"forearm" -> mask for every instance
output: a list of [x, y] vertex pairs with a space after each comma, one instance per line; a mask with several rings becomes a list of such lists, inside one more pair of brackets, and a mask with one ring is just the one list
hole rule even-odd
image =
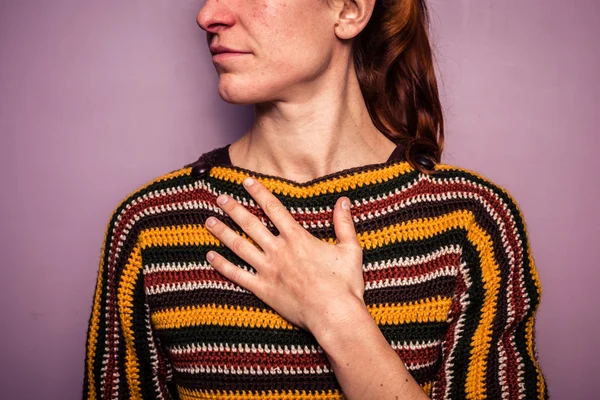
[[360, 300], [330, 307], [315, 327], [311, 331], [327, 355], [337, 379], [346, 398], [350, 400], [357, 399], [390, 400], [419, 399], [428, 399], [426, 394], [414, 379], [400, 358], [386, 340], [365, 306]]

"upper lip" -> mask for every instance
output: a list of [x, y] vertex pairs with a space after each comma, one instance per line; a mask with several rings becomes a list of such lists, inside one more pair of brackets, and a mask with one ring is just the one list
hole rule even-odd
[[214, 46], [211, 45], [210, 47], [210, 51], [212, 55], [227, 52], [242, 53], [246, 53], [246, 52], [229, 48], [220, 45]]

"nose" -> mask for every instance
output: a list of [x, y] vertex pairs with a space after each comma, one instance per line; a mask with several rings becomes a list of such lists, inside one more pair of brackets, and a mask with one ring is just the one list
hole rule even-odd
[[226, 4], [228, 0], [207, 0], [198, 13], [196, 20], [199, 27], [209, 33], [216, 33], [231, 26], [235, 23], [235, 16], [230, 7]]

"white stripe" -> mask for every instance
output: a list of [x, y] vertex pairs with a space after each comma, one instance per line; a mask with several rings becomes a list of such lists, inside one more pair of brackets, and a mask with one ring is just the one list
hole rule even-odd
[[150, 286], [145, 289], [146, 295], [155, 295], [167, 293], [171, 293], [181, 291], [191, 291], [205, 289], [214, 289], [225, 290], [244, 293], [252, 293], [249, 291], [232, 283], [224, 282], [201, 281], [203, 282], [194, 281], [192, 282], [183, 282], [163, 284], [156, 286]]
[[[199, 343], [197, 344], [193, 343], [185, 346], [175, 346], [169, 347], [169, 352], [178, 355], [216, 351], [236, 353], [241, 353], [279, 354], [284, 355], [295, 354], [312, 354], [323, 353], [322, 347], [318, 346], [309, 345], [303, 346], [288, 345], [282, 346], [278, 345], [256, 344], [244, 344], [240, 343], [236, 344], [220, 343]], [[421, 350], [440, 346], [441, 340], [432, 340], [434, 341], [398, 342], [391, 341], [390, 346], [395, 350]]]
[[448, 255], [453, 254], [459, 255], [462, 254], [462, 247], [459, 245], [449, 245], [424, 255], [412, 257], [401, 257], [388, 260], [371, 262], [363, 265], [363, 271], [368, 271], [383, 270], [392, 267], [409, 267], [431, 262]]
[[260, 366], [247, 368], [238, 367], [218, 366], [206, 366], [200, 365], [200, 366], [180, 368], [175, 368], [178, 372], [191, 374], [214, 373], [229, 375], [300, 375], [304, 374], [309, 375], [322, 374], [326, 374], [330, 372], [328, 367], [325, 365], [320, 365], [315, 368], [312, 367], [308, 368], [304, 367], [289, 368], [285, 366], [281, 367], [261, 368]]
[[458, 270], [456, 266], [450, 266], [446, 266], [431, 273], [416, 277], [411, 277], [399, 279], [394, 278], [370, 282], [365, 283], [365, 291], [391, 287], [409, 286], [430, 281], [443, 276], [456, 276]]
[[[204, 280], [206, 281], [189, 281], [173, 283], [163, 283], [156, 285], [146, 287], [145, 291], [147, 295], [157, 295], [167, 293], [172, 293], [182, 291], [192, 291], [206, 289], [212, 289], [225, 290], [243, 293], [251, 293], [251, 292], [235, 284], [229, 282]], [[456, 266], [446, 266], [428, 274], [415, 277], [411, 277], [398, 279], [389, 279], [365, 282], [365, 291], [375, 290], [384, 288], [408, 286], [427, 282], [445, 276], [456, 276], [458, 270]]]

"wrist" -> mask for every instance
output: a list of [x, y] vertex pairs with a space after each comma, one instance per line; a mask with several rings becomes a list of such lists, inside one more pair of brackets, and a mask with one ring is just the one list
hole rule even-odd
[[355, 297], [351, 297], [340, 301], [330, 302], [323, 309], [321, 313], [312, 323], [309, 329], [320, 345], [326, 352], [334, 351], [336, 346], [343, 347], [350, 344], [349, 342], [358, 336], [363, 329], [367, 329], [376, 324], [365, 305], [362, 299]]

